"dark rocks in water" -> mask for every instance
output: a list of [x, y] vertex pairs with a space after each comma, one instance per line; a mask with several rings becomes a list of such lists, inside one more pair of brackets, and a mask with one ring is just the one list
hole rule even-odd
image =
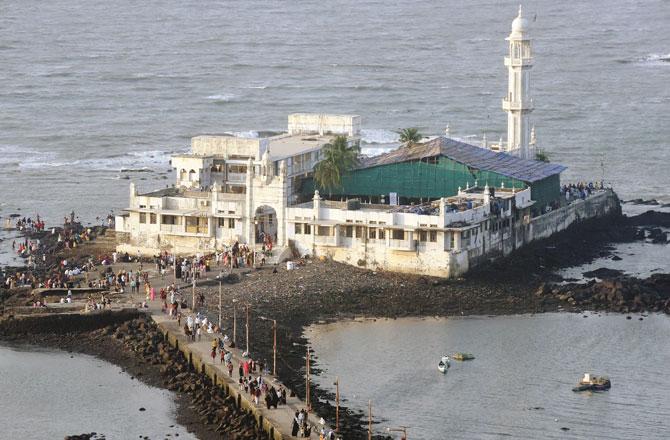
[[596, 277], [602, 279], [618, 278], [624, 273], [620, 270], [613, 269], [607, 268], [599, 268], [595, 270], [589, 271], [583, 273], [584, 276], [590, 278]]
[[631, 320], [633, 318], [630, 316], [626, 316], [627, 321], [628, 320]]
[[611, 260], [616, 261], [621, 261], [622, 259], [622, 257], [615, 255], [613, 255], [611, 259]]
[[629, 200], [628, 201], [624, 201], [623, 203], [636, 205], [643, 205], [654, 206], [661, 205], [658, 201], [654, 199], [646, 200], [639, 198], [635, 199]]
[[143, 412], [147, 410], [143, 407], [140, 407], [139, 410], [141, 412]]
[[568, 431], [571, 429], [567, 427], [561, 427], [560, 429], [563, 431]]
[[12, 218], [20, 217], [22, 215], [15, 213], [11, 214], [10, 213], [9, 217]]
[[665, 227], [670, 227], [670, 213], [666, 212], [662, 212], [651, 210], [644, 213], [634, 216], [627, 218], [628, 224], [632, 226], [642, 226]]

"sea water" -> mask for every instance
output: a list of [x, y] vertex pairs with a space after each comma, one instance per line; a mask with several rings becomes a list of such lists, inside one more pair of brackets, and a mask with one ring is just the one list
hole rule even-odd
[[[317, 366], [324, 371], [313, 380], [320, 386], [334, 392], [333, 381], [339, 376], [342, 404], [367, 413], [368, 400], [372, 401], [375, 432], [384, 433], [386, 427], [409, 426], [409, 438], [420, 440], [449, 439], [550, 438], [593, 439], [666, 439], [670, 428], [670, 381], [667, 376], [667, 367], [670, 363], [670, 316], [650, 315], [639, 321], [639, 314], [628, 320], [622, 315], [551, 313], [552, 314], [436, 319], [406, 319], [314, 325], [305, 332], [315, 353]], [[576, 393], [571, 390], [585, 372], [611, 377], [612, 389], [599, 393]], [[445, 376], [436, 367], [442, 355], [457, 352], [472, 352], [476, 359], [464, 362], [453, 361]]]
[[148, 386], [130, 376], [114, 365], [91, 356], [34, 348], [0, 346], [0, 425], [2, 429], [1, 439], [56, 439], [71, 435], [94, 432], [105, 435], [107, 439], [167, 438], [194, 439], [195, 437], [175, 422], [175, 393]]

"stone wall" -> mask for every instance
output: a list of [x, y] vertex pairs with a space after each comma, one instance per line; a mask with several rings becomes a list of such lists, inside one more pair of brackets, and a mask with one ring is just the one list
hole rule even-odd
[[395, 250], [382, 246], [373, 246], [363, 240], [344, 243], [350, 247], [314, 245], [310, 247], [293, 239], [291, 243], [301, 254], [323, 256], [344, 263], [376, 270], [385, 270], [450, 278], [465, 274], [470, 268], [487, 261], [509, 255], [513, 251], [535, 240], [546, 238], [557, 232], [567, 229], [571, 224], [590, 218], [601, 217], [621, 210], [618, 198], [613, 191], [609, 190], [592, 195], [587, 200], [579, 200], [559, 209], [526, 221], [522, 218], [516, 223], [512, 221], [509, 227], [494, 232], [490, 229], [483, 232], [479, 246], [460, 251], [445, 251], [436, 243], [421, 244], [416, 250]]

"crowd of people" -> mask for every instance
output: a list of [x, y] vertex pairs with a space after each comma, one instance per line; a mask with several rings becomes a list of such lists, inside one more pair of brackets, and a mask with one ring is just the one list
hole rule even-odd
[[561, 193], [565, 198], [566, 202], [570, 203], [572, 201], [586, 198], [596, 191], [604, 190], [604, 184], [601, 180], [601, 182], [582, 182], [566, 184], [562, 185], [561, 189]]

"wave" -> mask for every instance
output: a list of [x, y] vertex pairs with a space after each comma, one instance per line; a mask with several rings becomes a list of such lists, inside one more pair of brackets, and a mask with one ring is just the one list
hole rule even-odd
[[361, 139], [363, 143], [370, 144], [382, 144], [397, 143], [399, 136], [396, 132], [390, 130], [382, 129], [361, 129]]
[[371, 157], [380, 155], [396, 149], [397, 145], [393, 146], [377, 147], [362, 147], [361, 150], [361, 154], [365, 156]]
[[236, 137], [245, 138], [259, 138], [259, 133], [255, 131], [251, 130], [247, 130], [249, 131], [226, 131], [223, 133], [228, 134]]
[[229, 94], [216, 94], [214, 95], [210, 95], [205, 98], [207, 99], [216, 102], [231, 102], [236, 98], [235, 95]]
[[654, 54], [652, 53], [643, 58], [642, 61], [646, 63], [670, 65], [670, 53], [664, 55], [660, 54]]
[[26, 170], [36, 170], [44, 168], [69, 168], [84, 169], [92, 171], [121, 172], [127, 173], [150, 172], [157, 170], [164, 170], [170, 168], [170, 156], [176, 153], [183, 153], [187, 149], [176, 151], [155, 150], [143, 151], [132, 151], [121, 155], [117, 154], [93, 159], [83, 159], [71, 161], [65, 160], [44, 160], [44, 155], [36, 156], [36, 160], [22, 161], [19, 163], [18, 168]]
[[652, 53], [643, 57], [634, 59], [619, 59], [615, 61], [622, 64], [633, 64], [660, 65], [670, 65], [670, 53], [666, 54], [660, 54]]
[[268, 88], [268, 86], [266, 85], [248, 85], [250, 86], [245, 86], [242, 88], [249, 89], [256, 89], [263, 90]]

